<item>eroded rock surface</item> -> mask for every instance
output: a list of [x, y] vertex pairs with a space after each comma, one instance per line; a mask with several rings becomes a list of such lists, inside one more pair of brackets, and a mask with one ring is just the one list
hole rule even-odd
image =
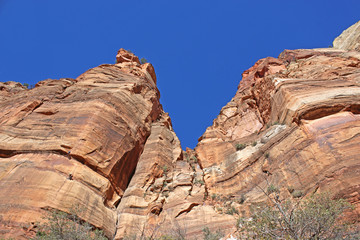
[[285, 50], [278, 59], [270, 58], [259, 60], [252, 68], [245, 72], [235, 97], [221, 110], [220, 114], [202, 136], [195, 150], [205, 174], [204, 178], [210, 195], [223, 194], [245, 200], [239, 210], [246, 211], [249, 205], [265, 201], [266, 197], [262, 190], [271, 184], [280, 187], [280, 197], [284, 199], [295, 198], [291, 193], [295, 190], [303, 195], [315, 192], [329, 191], [336, 197], [342, 197], [357, 205], [352, 217], [358, 220], [360, 215], [360, 184], [360, 164], [358, 151], [360, 139], [360, 59], [358, 53], [331, 49], [316, 49], [312, 50]]
[[358, 21], [358, 22], [354, 24], [347, 29], [339, 36], [334, 40], [333, 44], [334, 48], [342, 49], [352, 51], [350, 50], [360, 51], [360, 21]]
[[360, 220], [360, 167], [359, 156], [360, 134], [360, 53], [357, 48], [359, 31], [355, 24], [336, 41], [335, 48], [305, 50], [286, 50], [277, 58], [271, 57], [259, 60], [253, 67], [243, 73], [243, 78], [233, 99], [227, 104], [201, 138], [195, 150], [182, 150], [179, 140], [173, 130], [170, 118], [160, 105], [155, 72], [151, 63], [140, 64], [138, 57], [121, 48], [116, 56], [117, 62], [113, 65], [107, 64], [91, 69], [75, 79], [46, 80], [38, 83], [35, 88], [28, 90], [20, 84], [12, 82], [0, 83], [0, 236], [26, 239], [34, 235], [37, 230], [37, 222], [44, 221], [43, 217], [52, 209], [68, 212], [74, 207], [81, 209], [78, 217], [103, 230], [109, 239], [121, 239], [126, 236], [158, 236], [166, 234], [195, 239], [201, 238], [203, 228], [208, 226], [212, 232], [220, 229], [225, 233], [230, 234], [236, 231], [236, 218], [248, 214], [250, 206], [264, 203], [266, 198], [263, 192], [270, 184], [280, 187], [280, 199], [293, 199], [315, 192], [330, 191], [335, 198], [345, 198], [356, 207], [348, 216], [355, 222]]
[[115, 234], [117, 217], [116, 208], [131, 178], [150, 132], [152, 123], [156, 122], [163, 110], [159, 102], [159, 94], [152, 76], [153, 72], [148, 72], [149, 64], [141, 65], [137, 62], [127, 62], [113, 65], [104, 65], [91, 69], [75, 79], [46, 80], [38, 83], [34, 89], [23, 91], [8, 91], [2, 95], [0, 118], [0, 211], [2, 227], [1, 235], [6, 235], [9, 229], [27, 230], [29, 224], [40, 221], [48, 209], [56, 209], [67, 212], [72, 206], [82, 209], [80, 217], [96, 227], [103, 229], [109, 238]]

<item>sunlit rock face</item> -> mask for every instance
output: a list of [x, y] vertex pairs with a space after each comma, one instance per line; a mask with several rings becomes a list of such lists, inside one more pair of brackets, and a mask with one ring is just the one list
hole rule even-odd
[[233, 99], [223, 107], [211, 126], [207, 128], [195, 149], [182, 150], [179, 140], [173, 130], [170, 117], [162, 109], [153, 66], [149, 63], [141, 64], [137, 56], [123, 49], [118, 50], [116, 63], [103, 65], [89, 70], [75, 79], [45, 80], [29, 90], [18, 83], [10, 82], [0, 84], [0, 236], [27, 239], [35, 235], [38, 230], [38, 222], [43, 222], [47, 212], [56, 209], [69, 213], [73, 207], [79, 209], [79, 217], [93, 226], [103, 230], [109, 239], [121, 239], [126, 236], [139, 236], [182, 235], [189, 239], [200, 239], [203, 235], [202, 229], [207, 226], [212, 232], [220, 229], [229, 236], [236, 231], [236, 217], [248, 214], [251, 206], [264, 203], [267, 199], [262, 191], [270, 184], [279, 187], [281, 199], [294, 199], [293, 190], [305, 196], [315, 192], [330, 191], [335, 198], [343, 197], [356, 206], [347, 216], [357, 222], [360, 218], [360, 166], [359, 157], [360, 135], [360, 54], [357, 50], [359, 31], [355, 24], [339, 37], [344, 44], [334, 43], [335, 48], [304, 50], [286, 50], [277, 58], [265, 58], [243, 73], [243, 78]]
[[334, 48], [351, 51], [360, 51], [360, 21], [358, 21], [358, 22], [354, 24], [347, 29], [339, 36], [334, 40], [333, 44]]
[[360, 184], [360, 163], [359, 159], [360, 131], [360, 52], [331, 49], [295, 50], [285, 50], [278, 59], [268, 58], [260, 60], [251, 68], [244, 73], [235, 96], [221, 111], [219, 115], [200, 139], [195, 150], [204, 172], [204, 178], [209, 194], [223, 194], [245, 199], [242, 209], [246, 212], [249, 205], [267, 200], [262, 190], [271, 184], [280, 187], [280, 197], [290, 199], [294, 197], [291, 193], [295, 190], [305, 195], [315, 192], [330, 191], [335, 198], [344, 197], [357, 206], [351, 217], [359, 220], [360, 208]]
[[[31, 224], [41, 220], [49, 209], [57, 209], [67, 212], [72, 206], [82, 209], [80, 217], [96, 227], [103, 229], [108, 236], [115, 235], [117, 218], [116, 207], [124, 193], [131, 178], [150, 132], [152, 124], [157, 121], [162, 112], [162, 108], [159, 102], [159, 93], [150, 72], [146, 71], [150, 64], [141, 65], [136, 61], [111, 65], [104, 65], [91, 69], [75, 79], [46, 80], [38, 83], [34, 89], [15, 91], [7, 90], [1, 97], [0, 110], [0, 211], [3, 233], [11, 232], [15, 236], [22, 234], [13, 231], [31, 228]], [[5, 84], [6, 90], [13, 86], [19, 88], [13, 84]]]

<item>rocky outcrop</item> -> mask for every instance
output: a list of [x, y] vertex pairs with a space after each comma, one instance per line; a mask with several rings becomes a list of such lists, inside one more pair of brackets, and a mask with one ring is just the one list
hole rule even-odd
[[159, 237], [165, 234], [172, 235], [185, 236], [188, 238], [195, 238], [202, 234], [202, 229], [207, 225], [213, 226], [210, 229], [217, 229], [220, 227], [230, 228], [234, 226], [234, 218], [216, 213], [212, 205], [206, 204], [207, 194], [203, 178], [203, 172], [198, 164], [197, 160], [192, 151], [182, 152], [179, 141], [172, 129], [171, 123], [169, 117], [164, 113], [160, 120], [152, 125], [151, 133], [145, 145], [144, 150], [139, 160], [134, 176], [125, 192], [118, 209], [118, 230], [115, 239], [120, 239], [125, 236], [150, 236]]
[[20, 83], [15, 82], [11, 81], [7, 82], [0, 82], [0, 101], [4, 100], [9, 96], [15, 93], [26, 90], [26, 87], [25, 87]]
[[223, 108], [211, 127], [206, 130], [195, 150], [205, 174], [204, 178], [210, 195], [227, 194], [225, 195], [246, 199], [242, 209], [246, 211], [246, 206], [267, 200], [262, 190], [271, 184], [280, 187], [281, 197], [285, 199], [293, 198], [292, 191], [296, 190], [304, 195], [318, 191], [330, 191], [337, 197], [344, 197], [356, 204], [357, 210], [353, 212], [354, 219], [359, 219], [360, 164], [357, 151], [360, 139], [359, 131], [360, 109], [360, 58], [358, 53], [331, 49], [317, 49], [313, 50], [285, 50], [278, 59], [270, 58], [259, 60], [252, 68], [245, 72], [235, 97]]
[[[159, 102], [159, 94], [152, 73], [146, 70], [152, 68], [150, 64], [142, 65], [137, 62], [124, 62], [113, 65], [102, 65], [86, 72], [76, 79], [47, 80], [38, 83], [35, 88], [26, 91], [8, 92], [2, 96], [0, 119], [0, 190], [0, 211], [2, 227], [1, 235], [9, 234], [20, 238], [22, 229], [28, 229], [43, 217], [48, 209], [57, 209], [67, 212], [70, 208], [75, 206], [82, 209], [81, 218], [96, 227], [103, 229], [108, 236], [114, 236], [116, 229], [116, 208], [131, 178], [150, 132], [152, 123], [156, 122], [162, 112], [162, 108]], [[19, 231], [14, 234], [14, 229]]]
[[360, 51], [360, 21], [358, 21], [358, 22], [354, 24], [343, 32], [343, 33], [334, 40], [333, 44], [334, 48], [351, 51], [355, 50], [356, 51]]
[[236, 231], [236, 217], [248, 214], [250, 206], [264, 203], [266, 198], [262, 191], [271, 184], [279, 187], [281, 199], [294, 199], [315, 192], [331, 191], [335, 198], [344, 198], [355, 205], [355, 209], [347, 216], [355, 221], [360, 220], [360, 166], [358, 148], [360, 141], [360, 52], [356, 51], [358, 30], [353, 27], [343, 33], [347, 42], [346, 48], [334, 43], [335, 48], [304, 50], [286, 50], [277, 58], [263, 58], [244, 73], [235, 95], [201, 137], [196, 148], [183, 151], [177, 137], [172, 128], [170, 117], [161, 108], [154, 67], [149, 63], [140, 64], [138, 57], [121, 48], [116, 57], [116, 65], [107, 64], [91, 69], [75, 79], [46, 80], [38, 83], [35, 88], [28, 90], [20, 84], [12, 82], [0, 84], [0, 223], [0, 236], [26, 239], [34, 235], [37, 230], [37, 222], [45, 221], [44, 216], [52, 209], [70, 212], [73, 207], [80, 209], [79, 217], [97, 228], [103, 229], [109, 239], [121, 239], [125, 236], [159, 236], [164, 234], [184, 236], [188, 239], [199, 239], [204, 227], [229, 233]]

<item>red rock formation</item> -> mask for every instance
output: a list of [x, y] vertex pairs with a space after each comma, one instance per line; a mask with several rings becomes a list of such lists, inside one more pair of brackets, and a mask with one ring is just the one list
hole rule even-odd
[[[269, 183], [281, 187], [281, 198], [292, 198], [289, 188], [301, 191], [304, 195], [314, 192], [331, 191], [335, 197], [344, 197], [357, 206], [351, 217], [358, 220], [360, 215], [360, 184], [360, 164], [357, 151], [360, 140], [359, 128], [360, 112], [360, 53], [331, 49], [315, 49], [313, 50], [287, 50], [280, 54], [279, 59], [267, 58], [259, 61], [245, 73], [234, 98], [222, 110], [212, 126], [207, 129], [196, 148], [196, 153], [205, 173], [204, 177], [209, 194], [224, 194], [237, 197], [244, 196], [246, 205], [267, 200], [261, 189], [266, 189]], [[246, 144], [246, 149], [236, 150], [236, 144]]]
[[187, 154], [182, 152], [179, 141], [172, 129], [170, 119], [164, 113], [159, 122], [153, 124], [151, 130], [151, 134], [145, 145], [144, 151], [141, 156], [133, 178], [130, 183], [118, 208], [118, 230], [115, 238], [120, 239], [125, 236], [137, 235], [139, 238], [143, 233], [147, 236], [153, 235], [159, 237], [164, 234], [172, 235], [180, 233], [189, 238], [196, 238], [202, 234], [202, 229], [207, 225], [213, 226], [210, 229], [218, 229], [219, 227], [232, 228], [235, 223], [235, 218], [218, 214], [211, 205], [205, 203], [207, 194], [203, 179], [203, 172], [197, 162], [196, 158], [190, 150]]
[[13, 94], [22, 91], [26, 89], [26, 87], [25, 87], [20, 83], [10, 81], [8, 82], [0, 82], [0, 98], [1, 102], [4, 98], [4, 101], [9, 95], [10, 97], [12, 93]]
[[104, 230], [108, 236], [114, 235], [116, 228], [116, 207], [131, 178], [151, 128], [152, 122], [156, 121], [162, 111], [159, 101], [159, 94], [152, 76], [153, 70], [147, 73], [146, 69], [153, 69], [148, 63], [145, 69], [138, 62], [130, 62], [131, 66], [122, 63], [114, 65], [102, 65], [86, 72], [76, 79], [47, 80], [37, 84], [35, 88], [27, 91], [10, 92], [2, 96], [0, 118], [0, 190], [0, 214], [4, 229], [13, 228], [23, 229], [24, 225], [41, 221], [47, 209], [58, 209], [67, 212], [71, 206], [80, 206], [83, 210], [80, 217], [91, 224]]
[[75, 79], [46, 80], [38, 83], [34, 89], [27, 90], [20, 84], [11, 82], [0, 84], [0, 230], [0, 236], [26, 239], [35, 234], [37, 221], [42, 221], [48, 210], [55, 209], [67, 212], [73, 207], [81, 207], [80, 218], [103, 230], [109, 238], [121, 239], [125, 236], [145, 234], [155, 236], [166, 234], [179, 234], [191, 239], [199, 239], [205, 226], [213, 230], [221, 229], [227, 233], [235, 232], [236, 216], [247, 214], [249, 206], [266, 201], [262, 190], [272, 183], [280, 188], [280, 198], [292, 199], [291, 189], [306, 195], [313, 192], [331, 191], [335, 198], [344, 197], [357, 207], [348, 217], [357, 222], [360, 218], [360, 166], [358, 149], [360, 138], [360, 54], [357, 50], [358, 27], [353, 27], [344, 33], [341, 41], [350, 43], [340, 49], [286, 50], [276, 59], [271, 57], [259, 60], [253, 67], [243, 73], [243, 78], [233, 99], [227, 104], [201, 138], [195, 150], [182, 151], [179, 140], [172, 129], [171, 121], [160, 105], [155, 72], [150, 63], [140, 64], [138, 57], [123, 49], [119, 49], [116, 65], [104, 65], [91, 69]]

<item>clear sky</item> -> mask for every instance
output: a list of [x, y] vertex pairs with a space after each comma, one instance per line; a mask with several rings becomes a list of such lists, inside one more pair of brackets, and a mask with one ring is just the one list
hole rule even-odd
[[212, 123], [222, 108], [235, 94], [242, 72], [252, 66], [258, 59], [270, 56], [276, 57], [285, 49], [329, 47], [336, 36], [351, 25], [360, 20], [360, 0], [308, 0], [296, 1], [260, 0], [256, 1], [244, 0], [184, 0], [180, 1], [162, 0], [70, 0], [0, 0], [0, 81], [15, 81], [32, 84], [48, 78], [58, 79], [64, 77], [75, 78], [88, 69], [104, 63], [114, 63], [117, 50], [121, 48], [130, 49], [137, 55], [145, 58], [154, 65], [158, 80], [158, 85], [164, 110], [170, 114], [174, 129], [183, 147], [195, 147], [197, 140]]

